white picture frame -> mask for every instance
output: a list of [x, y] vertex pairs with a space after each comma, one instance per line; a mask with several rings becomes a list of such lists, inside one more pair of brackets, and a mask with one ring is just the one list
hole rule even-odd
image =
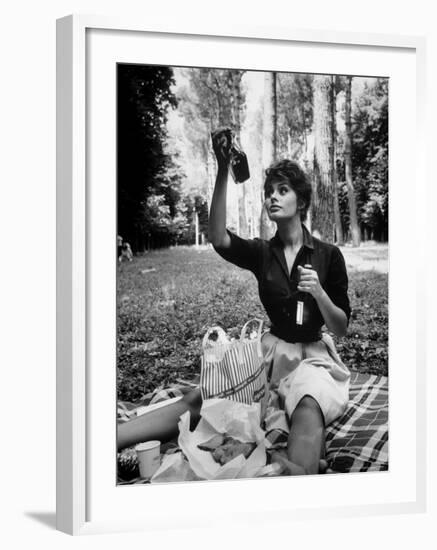
[[[390, 169], [404, 186], [405, 170], [415, 183], [407, 189], [416, 197], [425, 196], [424, 125], [423, 93], [425, 74], [425, 41], [422, 37], [344, 33], [230, 25], [227, 29], [193, 23], [182, 28], [104, 17], [73, 15], [57, 20], [57, 467], [57, 529], [71, 534], [164, 528], [167, 524], [196, 527], [210, 525], [213, 520], [200, 510], [196, 516], [186, 515], [177, 507], [181, 501], [205, 499], [209, 494], [217, 505], [210, 513], [216, 522], [253, 521], [258, 518], [272, 521], [289, 517], [292, 510], [295, 519], [374, 514], [411, 513], [425, 511], [426, 493], [425, 311], [425, 290], [415, 282], [413, 296], [407, 299], [410, 327], [390, 326], [390, 344], [396, 357], [397, 342], [404, 342], [408, 334], [412, 335], [406, 355], [414, 361], [415, 371], [408, 383], [414, 414], [401, 420], [413, 433], [409, 472], [405, 474], [406, 494], [399, 496], [394, 489], [399, 483], [402, 461], [396, 462], [396, 451], [391, 448], [395, 465], [386, 475], [394, 479], [385, 485], [382, 476], [376, 482], [386, 493], [373, 500], [371, 494], [361, 502], [343, 500], [329, 506], [320, 498], [321, 505], [313, 506], [279, 499], [276, 506], [257, 496], [261, 486], [278, 490], [278, 480], [237, 481], [241, 511], [222, 505], [233, 489], [227, 482], [180, 484], [162, 486], [118, 487], [117, 500], [121, 502], [130, 489], [140, 500], [146, 490], [155, 498], [154, 510], [147, 510], [147, 504], [135, 517], [119, 516], [116, 507], [93, 514], [90, 509], [98, 509], [98, 492], [102, 490], [100, 501], [109, 499], [101, 487], [90, 489], [96, 476], [96, 453], [91, 452], [97, 425], [102, 427], [98, 445], [103, 449], [114, 446], [114, 454], [107, 459], [115, 461], [115, 439], [111, 442], [115, 418], [110, 418], [110, 428], [105, 430], [106, 417], [97, 413], [97, 399], [106, 400], [101, 409], [105, 412], [115, 396], [115, 377], [102, 384], [106, 397], [96, 396], [92, 369], [95, 353], [99, 354], [99, 335], [93, 328], [99, 315], [99, 301], [94, 302], [95, 287], [93, 269], [96, 233], [93, 227], [96, 209], [104, 210], [105, 205], [97, 206], [91, 182], [100, 163], [93, 161], [90, 144], [93, 140], [88, 125], [94, 105], [89, 86], [97, 66], [90, 57], [103, 46], [93, 36], [93, 32], [115, 48], [104, 48], [108, 63], [113, 63], [111, 55], [136, 62], [128, 52], [117, 51], [119, 35], [133, 40], [156, 39], [163, 43], [178, 40], [230, 45], [238, 65], [239, 52], [256, 45], [260, 52], [279, 48], [312, 46], [330, 52], [339, 47], [347, 59], [347, 50], [391, 55], [394, 63], [402, 64], [402, 56], [409, 60], [404, 66], [414, 67], [414, 91], [405, 91], [407, 123], [411, 124], [416, 147], [406, 169], [400, 170], [397, 163], [402, 156], [402, 144], [395, 141], [402, 124], [400, 120], [391, 120], [390, 136], [395, 144], [390, 161]], [[296, 478], [279, 480], [296, 493], [310, 483], [322, 495], [331, 492], [342, 480], [335, 476], [316, 476], [324, 480]], [[401, 276], [402, 252], [395, 238], [390, 243], [390, 294], [395, 296], [406, 280]], [[399, 378], [399, 387], [390, 398], [390, 414], [398, 414], [407, 387]], [[183, 51], [163, 47], [162, 64], [178, 64]], [[416, 246], [417, 267], [426, 266], [423, 243]], [[99, 253], [112, 255], [114, 238], [110, 235]], [[357, 473], [348, 483], [357, 487], [371, 482]], [[414, 234], [407, 241], [425, 229], [416, 209]], [[115, 134], [106, 131], [113, 143], [99, 145], [106, 154], [115, 144]], [[400, 223], [394, 210], [390, 223], [391, 236]], [[102, 290], [108, 298], [116, 287], [110, 282]], [[391, 299], [391, 316], [399, 318], [396, 302]], [[396, 441], [396, 419], [391, 418], [390, 432]], [[279, 54], [271, 57], [270, 64], [281, 63]], [[107, 484], [116, 483], [107, 476], [100, 481]], [[109, 358], [115, 349], [115, 345], [105, 352]], [[160, 518], [166, 501], [166, 517]], [[141, 55], [147, 61], [147, 46]], [[108, 129], [114, 130], [112, 117]], [[112, 465], [101, 471], [111, 472]], [[335, 72], [327, 65], [326, 72]], [[106, 239], [103, 233], [96, 236]]]

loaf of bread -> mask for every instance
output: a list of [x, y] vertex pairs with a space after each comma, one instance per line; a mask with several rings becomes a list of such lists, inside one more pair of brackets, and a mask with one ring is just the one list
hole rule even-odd
[[198, 448], [202, 450], [211, 452], [213, 451], [224, 443], [225, 436], [222, 434], [217, 434], [207, 441], [205, 443], [198, 445]]
[[230, 436], [223, 436], [222, 434], [218, 434], [202, 445], [198, 445], [199, 449], [211, 452], [214, 460], [222, 466], [226, 464], [241, 454], [246, 458], [248, 458], [255, 448], [257, 443], [244, 443]]

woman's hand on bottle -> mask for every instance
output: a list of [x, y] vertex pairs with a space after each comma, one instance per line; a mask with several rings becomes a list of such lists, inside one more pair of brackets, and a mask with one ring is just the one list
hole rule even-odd
[[230, 129], [226, 128], [221, 128], [212, 133], [212, 140], [213, 148], [217, 161], [219, 168], [228, 168], [230, 161], [230, 156], [231, 144], [232, 138]]
[[320, 283], [317, 272], [309, 266], [305, 265], [306, 267], [298, 266], [299, 276], [299, 283], [297, 287], [298, 290], [304, 292], [311, 294], [316, 300], [323, 295], [324, 291]]
[[348, 321], [345, 313], [342, 309], [335, 305], [324, 290], [320, 283], [317, 272], [308, 265], [303, 266], [298, 266], [300, 277], [299, 283], [297, 287], [299, 291], [306, 292], [312, 295], [316, 301], [324, 319], [327, 328], [337, 336], [342, 337], [346, 335]]

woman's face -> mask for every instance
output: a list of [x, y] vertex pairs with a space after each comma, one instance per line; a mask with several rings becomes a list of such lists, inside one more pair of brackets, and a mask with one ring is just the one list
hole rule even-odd
[[298, 199], [296, 194], [290, 185], [287, 181], [282, 180], [277, 182], [269, 182], [265, 188], [265, 206], [270, 220], [275, 221], [290, 219], [297, 215], [300, 216], [298, 208]]

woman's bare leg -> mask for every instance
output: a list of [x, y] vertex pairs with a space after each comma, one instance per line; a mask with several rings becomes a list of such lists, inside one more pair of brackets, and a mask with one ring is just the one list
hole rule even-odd
[[301, 400], [294, 411], [291, 418], [291, 426], [288, 441], [288, 450], [287, 448], [288, 459], [277, 453], [273, 454], [273, 460], [277, 461], [284, 467], [284, 471], [290, 475], [294, 475], [317, 474], [322, 470], [326, 469], [326, 461], [324, 460], [325, 430], [323, 415], [317, 402], [311, 396], [305, 396]]
[[118, 450], [131, 446], [143, 441], [157, 440], [164, 442], [168, 441], [178, 435], [178, 424], [180, 416], [190, 410], [190, 418], [191, 430], [197, 424], [200, 418], [200, 411], [202, 403], [200, 391], [196, 389], [184, 395], [182, 399], [171, 404], [155, 410], [118, 425], [117, 436], [117, 444]]

